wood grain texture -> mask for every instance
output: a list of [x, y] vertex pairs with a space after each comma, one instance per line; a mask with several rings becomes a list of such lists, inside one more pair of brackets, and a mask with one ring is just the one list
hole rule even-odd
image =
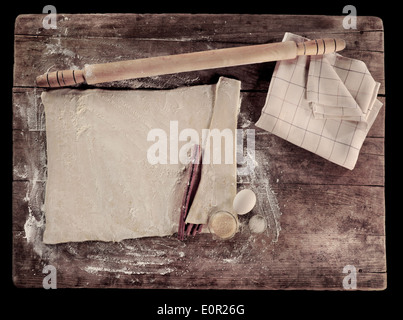
[[[383, 29], [382, 21], [375, 17], [357, 17], [357, 29], [346, 30], [341, 27], [344, 16], [326, 16], [170, 14], [57, 14], [57, 30], [44, 29], [42, 24], [43, 15], [20, 15], [15, 22], [15, 49], [13, 103], [13, 225], [13, 281], [17, 287], [42, 287], [43, 267], [50, 264], [57, 268], [57, 287], [122, 288], [230, 289], [284, 289], [343, 290], [344, 265], [357, 267], [357, 290], [383, 290], [387, 285], [385, 235], [384, 160], [385, 119]], [[48, 70], [81, 68], [86, 64], [99, 63], [236, 46], [280, 41], [287, 30], [310, 38], [339, 37], [346, 39], [347, 48], [342, 55], [363, 60], [376, 80], [381, 82], [380, 99], [384, 105], [364, 143], [355, 169], [351, 172], [291, 144], [254, 126], [263, 107], [275, 63], [268, 63], [171, 75], [97, 85], [109, 89], [165, 89], [216, 82], [221, 75], [242, 80], [242, 104], [238, 124], [239, 129], [256, 129], [256, 159], [259, 165], [260, 177], [238, 176], [239, 189], [258, 183], [271, 188], [258, 190], [275, 194], [281, 214], [278, 240], [271, 234], [251, 235], [247, 227], [247, 216], [241, 218], [241, 231], [231, 241], [217, 242], [206, 233], [182, 242], [174, 237], [131, 239], [116, 243], [94, 241], [53, 245], [46, 245], [40, 242], [46, 217], [43, 208], [47, 174], [45, 113], [40, 98], [41, 89], [34, 88], [34, 78]], [[258, 205], [251, 214], [262, 213]], [[88, 89], [95, 86], [81, 86]]]

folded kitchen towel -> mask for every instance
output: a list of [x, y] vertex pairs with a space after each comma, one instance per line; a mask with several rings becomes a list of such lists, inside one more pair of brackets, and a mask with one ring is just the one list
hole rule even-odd
[[[295, 59], [277, 62], [270, 84], [265, 104], [256, 126], [268, 131], [286, 140], [318, 155], [328, 160], [351, 170], [355, 167], [362, 144], [382, 105], [377, 96], [380, 84], [373, 79], [364, 62], [354, 59], [344, 57], [336, 53], [317, 56], [300, 56]], [[309, 40], [291, 33], [286, 33], [283, 41], [292, 40], [298, 42]]]

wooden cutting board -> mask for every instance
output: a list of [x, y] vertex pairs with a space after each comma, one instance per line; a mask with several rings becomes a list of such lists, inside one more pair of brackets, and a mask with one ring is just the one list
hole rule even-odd
[[254, 126], [263, 107], [275, 62], [171, 75], [104, 84], [95, 87], [114, 89], [166, 89], [184, 86], [216, 83], [221, 75], [242, 81], [242, 102], [238, 125], [239, 129], [256, 129], [256, 175], [238, 177], [238, 187], [254, 185], [260, 187], [259, 204], [250, 214], [271, 214], [269, 201], [278, 203], [278, 217], [271, 220], [268, 232], [258, 235], [249, 234], [246, 216], [241, 223], [243, 228], [233, 239], [223, 242], [213, 240], [207, 233], [180, 242], [176, 237], [133, 239], [117, 243], [91, 242], [44, 245], [41, 238], [45, 222], [43, 207], [46, 179], [46, 145], [45, 116], [40, 98], [41, 90], [34, 87], [35, 77], [49, 70], [77, 68], [90, 64], [243, 45], [281, 41], [285, 32], [292, 32], [310, 38], [337, 37], [346, 39], [347, 49], [342, 52], [343, 56], [364, 60], [376, 81], [382, 82], [378, 98], [385, 104], [383, 24], [377, 17], [357, 17], [357, 29], [343, 29], [343, 16], [173, 14], [57, 14], [57, 29], [45, 29], [42, 22], [45, 15], [20, 15], [15, 22], [15, 47], [13, 103], [13, 281], [17, 287], [42, 287], [46, 266], [53, 266], [57, 276], [57, 287], [120, 288], [241, 289], [288, 289], [347, 290], [342, 281], [355, 270], [357, 290], [381, 290], [386, 288], [384, 165], [384, 106], [365, 140], [355, 169], [350, 171], [327, 161]]

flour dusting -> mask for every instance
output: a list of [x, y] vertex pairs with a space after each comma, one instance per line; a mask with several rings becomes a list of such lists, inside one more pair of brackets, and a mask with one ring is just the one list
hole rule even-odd
[[[270, 178], [267, 173], [267, 169], [269, 166], [269, 161], [264, 153], [263, 155], [264, 150], [256, 150], [253, 145], [253, 148], [246, 148], [244, 164], [242, 169], [247, 169], [244, 171], [249, 173], [248, 175], [238, 176], [238, 183], [245, 186], [245, 188], [250, 188], [256, 194], [257, 200], [256, 204], [257, 210], [267, 221], [267, 227], [266, 234], [272, 237], [272, 242], [277, 242], [281, 230], [280, 221], [281, 214], [276, 195], [272, 189], [270, 181]], [[244, 119], [243, 121], [244, 125], [246, 123]]]
[[268, 160], [264, 160], [263, 156], [260, 152], [256, 152], [256, 156], [259, 157], [259, 165], [255, 166], [254, 170], [251, 175], [251, 185], [252, 189], [254, 189], [258, 196], [258, 204], [261, 214], [267, 219], [268, 231], [273, 235], [273, 242], [277, 242], [281, 229], [280, 222], [281, 212], [278, 203], [276, 195], [272, 189], [270, 183], [270, 179], [264, 171], [262, 166], [262, 162]]
[[75, 70], [82, 68], [76, 63], [80, 63], [81, 57], [73, 51], [63, 46], [62, 41], [63, 40], [59, 37], [55, 38], [51, 38], [51, 40], [56, 42], [50, 43], [46, 43], [46, 48], [44, 54], [45, 58], [47, 56], [57, 56], [58, 60], [62, 60], [63, 64], [67, 66], [68, 69], [77, 69]]
[[47, 251], [47, 246], [43, 244], [42, 240], [42, 236], [45, 224], [45, 219], [43, 209], [43, 187], [44, 181], [39, 179], [38, 180], [39, 171], [34, 169], [33, 174], [33, 179], [29, 181], [26, 194], [23, 200], [27, 203], [28, 211], [28, 216], [24, 226], [25, 239], [32, 245], [33, 249], [40, 257], [44, 257], [44, 256]]
[[[138, 271], [132, 270], [127, 267], [117, 268], [112, 268], [104, 266], [100, 267], [89, 266], [84, 268], [85, 271], [92, 274], [97, 274], [101, 272], [106, 272], [115, 274], [116, 277], [118, 277], [118, 274], [122, 273], [127, 275], [144, 274], [155, 274], [155, 271], [145, 271], [147, 270]], [[175, 270], [171, 268], [164, 268], [157, 272], [161, 275], [165, 275]]]
[[[263, 150], [255, 150], [254, 154], [246, 153], [246, 164], [249, 174], [245, 176], [238, 176], [238, 186], [252, 189], [257, 197], [256, 209], [267, 221], [267, 228], [263, 235], [251, 235], [246, 222], [253, 215], [249, 215], [245, 221], [241, 221], [239, 243], [235, 242], [226, 246], [220, 246], [219, 242], [213, 244], [213, 250], [200, 247], [200, 243], [194, 243], [188, 244], [169, 237], [157, 237], [153, 240], [136, 240], [130, 239], [119, 242], [88, 242], [85, 246], [85, 251], [78, 242], [70, 242], [58, 245], [45, 245], [42, 240], [45, 227], [44, 197], [46, 180], [46, 149], [41, 149], [39, 153], [39, 160], [27, 153], [28, 164], [16, 163], [13, 168], [15, 176], [21, 179], [27, 179], [27, 190], [23, 201], [27, 203], [28, 213], [24, 226], [24, 238], [34, 251], [41, 259], [41, 263], [55, 265], [59, 273], [69, 274], [73, 271], [66, 267], [66, 261], [78, 262], [75, 270], [96, 278], [104, 278], [105, 274], [109, 274], [113, 277], [133, 276], [130, 281], [141, 282], [134, 276], [139, 275], [175, 275], [188, 273], [187, 267], [193, 265], [190, 260], [195, 258], [194, 252], [195, 248], [199, 249], [201, 258], [205, 257], [229, 268], [233, 265], [240, 264], [246, 261], [259, 259], [254, 249], [256, 244], [263, 245], [263, 250], [270, 250], [270, 242], [277, 242], [281, 230], [280, 221], [281, 214], [276, 195], [273, 191], [267, 168], [269, 161]], [[29, 105], [34, 108], [28, 109], [24, 106], [17, 106], [17, 111], [27, 113], [29, 131], [44, 131], [37, 134], [45, 134], [45, 115], [41, 104], [36, 101], [36, 90], [34, 96], [29, 98]], [[63, 48], [59, 38], [55, 44], [47, 44], [47, 54], [59, 54], [72, 69], [78, 68], [72, 63], [80, 58], [73, 51]], [[164, 77], [156, 78], [149, 82], [134, 80], [130, 82], [132, 87], [152, 88], [154, 82], [167, 81]], [[74, 132], [77, 138], [84, 138], [92, 128], [81, 123]], [[249, 128], [252, 123], [247, 116], [240, 114], [240, 127], [244, 129]], [[198, 77], [185, 79], [188, 84], [199, 81]], [[85, 109], [76, 109], [80, 114], [85, 113]], [[182, 264], [183, 268], [178, 268], [178, 262]], [[135, 215], [135, 209], [128, 211]], [[127, 111], [136, 112], [129, 108]], [[168, 85], [163, 83], [163, 87]]]

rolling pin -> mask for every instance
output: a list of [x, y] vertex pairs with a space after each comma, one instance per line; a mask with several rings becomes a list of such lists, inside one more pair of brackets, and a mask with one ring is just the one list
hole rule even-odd
[[242, 65], [282, 60], [293, 59], [301, 55], [320, 55], [339, 51], [345, 49], [345, 41], [341, 39], [325, 38], [323, 39], [313, 40], [297, 43], [293, 41], [287, 41], [275, 43], [228, 48], [180, 54], [106, 63], [87, 65], [81, 70], [63, 70], [46, 73], [37, 77], [36, 82], [37, 86], [50, 88], [59, 87], [70, 86], [82, 83], [93, 84], [139, 78], [184, 72]]

